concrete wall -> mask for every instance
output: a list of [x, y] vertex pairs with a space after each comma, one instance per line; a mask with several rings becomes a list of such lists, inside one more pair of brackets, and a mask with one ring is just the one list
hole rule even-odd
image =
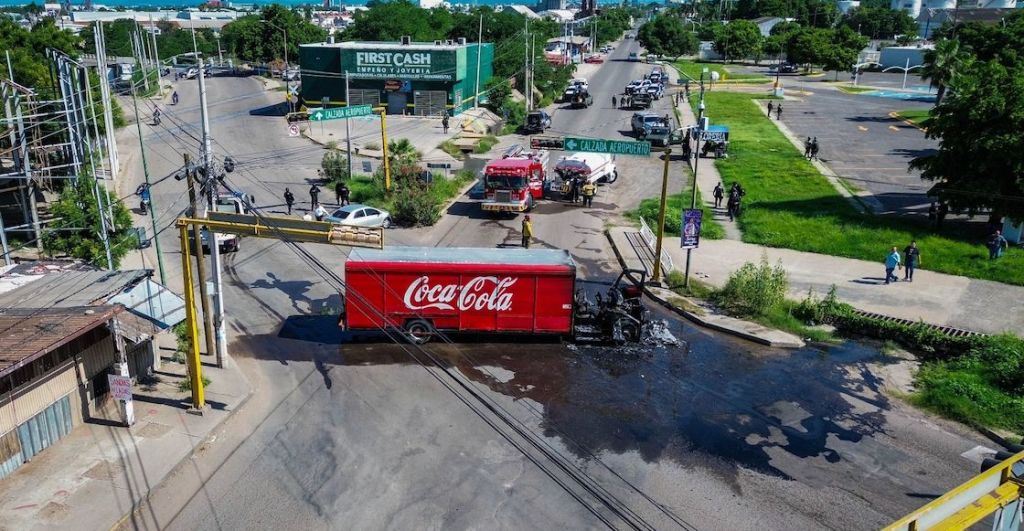
[[924, 64], [924, 55], [927, 50], [926, 48], [908, 47], [889, 47], [881, 50], [879, 61], [883, 69], [891, 67], [906, 67], [909, 58], [909, 67]]

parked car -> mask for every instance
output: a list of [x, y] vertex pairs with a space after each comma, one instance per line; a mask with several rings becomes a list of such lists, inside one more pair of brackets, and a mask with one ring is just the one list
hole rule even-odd
[[561, 102], [570, 102], [575, 96], [578, 90], [576, 86], [571, 85], [566, 88], [561, 97]]
[[624, 93], [630, 94], [639, 90], [642, 83], [641, 80], [634, 80], [625, 86]]
[[777, 72], [783, 74], [799, 73], [799, 69], [798, 65], [785, 63], [780, 65], [773, 65], [769, 67], [769, 72]]
[[633, 62], [639, 61], [639, 56], [637, 52], [630, 52], [628, 56], [628, 60], [631, 61], [635, 61]]
[[591, 54], [584, 59], [584, 63], [596, 64], [600, 64], [604, 62], [604, 58], [600, 55], [596, 54]]
[[664, 90], [661, 84], [653, 84], [648, 86], [647, 85], [645, 92], [654, 99], [659, 99], [662, 97]]
[[546, 111], [538, 110], [529, 112], [528, 114], [523, 129], [526, 134], [543, 132], [546, 129], [551, 127], [551, 117]]
[[664, 116], [650, 111], [635, 112], [631, 119], [631, 129], [634, 134], [639, 137], [645, 136], [649, 129], [657, 125], [668, 126]]
[[343, 225], [363, 227], [375, 227], [390, 228], [392, 224], [392, 219], [389, 212], [379, 209], [360, 204], [349, 204], [338, 209], [323, 220], [333, 223]]
[[184, 75], [186, 79], [194, 79], [198, 74], [198, 69], [194, 67], [192, 67], [187, 70]]
[[583, 78], [575, 78], [570, 82], [570, 86], [576, 87], [578, 89], [589, 90], [589, 84], [587, 79]]

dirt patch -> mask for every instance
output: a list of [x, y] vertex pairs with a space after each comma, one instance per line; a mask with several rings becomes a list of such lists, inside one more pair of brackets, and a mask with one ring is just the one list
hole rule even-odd
[[154, 422], [148, 422], [145, 426], [137, 430], [136, 435], [146, 438], [159, 438], [161, 437], [170, 431], [171, 427], [167, 425]]
[[95, 465], [83, 474], [83, 476], [92, 479], [109, 481], [123, 473], [124, 469], [122, 465], [110, 462], [111, 461], [102, 461]]

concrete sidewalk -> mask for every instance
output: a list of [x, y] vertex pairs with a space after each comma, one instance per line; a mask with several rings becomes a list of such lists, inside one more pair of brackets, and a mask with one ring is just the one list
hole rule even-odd
[[[724, 228], [726, 239], [740, 240], [742, 235], [737, 223], [728, 219], [725, 197], [721, 207], [716, 208], [714, 204], [713, 190], [717, 184], [721, 183], [727, 195], [730, 184], [724, 183], [715, 163], [715, 159], [704, 159], [697, 163], [697, 169], [696, 176], [697, 186], [705, 205], [712, 213], [712, 218]], [[681, 98], [676, 108], [678, 112], [680, 127], [688, 127], [697, 123], [697, 119], [685, 98]], [[669, 79], [676, 79], [681, 77], [678, 71], [670, 65], [665, 65], [666, 69], [675, 74]], [[680, 92], [683, 88], [677, 86]]]
[[[835, 284], [840, 299], [862, 310], [890, 316], [985, 333], [1011, 332], [1024, 335], [1024, 287], [933, 272], [923, 268], [916, 271], [913, 283], [901, 282], [884, 286], [883, 252], [874, 262], [766, 247], [729, 240], [702, 240], [699, 248], [692, 253], [694, 261], [692, 267], [694, 278], [717, 287], [723, 286], [731, 273], [747, 262], [758, 263], [765, 252], [770, 263], [780, 262], [789, 274], [790, 285], [789, 296], [795, 299], [803, 299], [811, 288], [821, 297]], [[685, 264], [685, 254], [673, 238], [664, 245], [680, 268]], [[923, 265], [928, 266], [928, 249], [923, 249]]]
[[77, 427], [58, 443], [43, 451], [0, 483], [0, 529], [109, 529], [128, 517], [165, 477], [203, 450], [204, 445], [216, 439], [214, 430], [245, 402], [251, 394], [251, 387], [238, 369], [221, 370], [204, 364], [203, 374], [212, 381], [206, 392], [208, 407], [203, 416], [188, 414], [189, 392], [178, 391], [178, 383], [184, 378], [185, 366], [167, 361], [157, 374], [159, 382], [149, 386], [139, 385], [134, 388], [136, 424], [129, 429], [114, 422], [119, 418], [115, 407], [105, 407], [106, 418], [93, 419]]
[[[388, 115], [387, 120], [387, 131], [389, 142], [404, 138], [423, 154], [422, 162], [451, 163], [453, 170], [461, 169], [462, 163], [437, 147], [441, 143], [454, 137], [461, 129], [463, 119], [459, 116], [450, 118], [449, 133], [444, 133], [440, 118]], [[380, 159], [381, 133], [380, 119], [377, 115], [350, 119], [350, 126], [352, 142], [353, 160], [357, 165], [353, 171], [359, 172], [358, 160]], [[335, 142], [340, 149], [346, 149], [346, 130], [345, 119], [320, 122], [311, 122], [303, 127], [303, 134], [317, 144], [325, 145], [330, 142]]]

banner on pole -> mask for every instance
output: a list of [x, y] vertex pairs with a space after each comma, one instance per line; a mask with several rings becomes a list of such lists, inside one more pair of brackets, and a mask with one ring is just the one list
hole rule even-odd
[[686, 249], [694, 249], [699, 247], [699, 243], [702, 220], [702, 211], [699, 209], [684, 209], [682, 213], [681, 228], [681, 248]]

